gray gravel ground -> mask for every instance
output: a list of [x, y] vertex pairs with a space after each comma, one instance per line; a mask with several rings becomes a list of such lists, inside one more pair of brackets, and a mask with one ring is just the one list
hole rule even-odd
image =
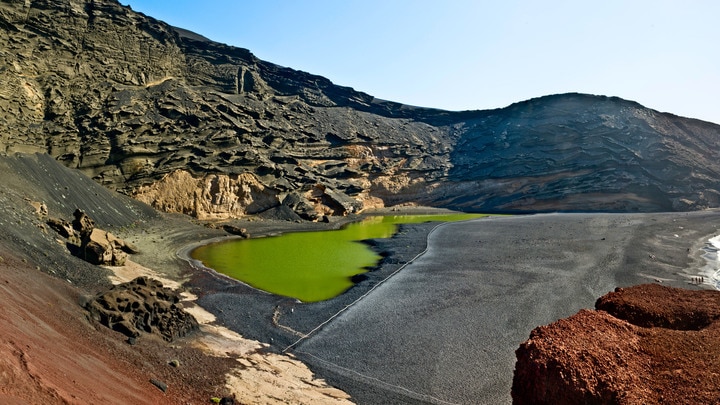
[[442, 225], [430, 233], [428, 252], [400, 271], [359, 302], [293, 348], [293, 352], [329, 381], [348, 392], [360, 403], [429, 403], [502, 404], [511, 402], [510, 393], [515, 360], [514, 351], [533, 328], [573, 314], [582, 308], [592, 308], [597, 298], [619, 286], [661, 281], [668, 285], [692, 288], [709, 288], [688, 283], [702, 265], [702, 247], [707, 238], [718, 233], [720, 215], [715, 212], [665, 214], [550, 214], [516, 217], [499, 217]]

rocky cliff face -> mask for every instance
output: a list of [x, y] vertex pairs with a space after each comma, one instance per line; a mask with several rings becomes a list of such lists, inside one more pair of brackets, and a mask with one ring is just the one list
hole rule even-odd
[[[100, 182], [168, 210], [208, 217], [244, 215], [285, 203], [310, 220], [328, 214], [340, 215], [383, 204], [418, 203], [470, 210], [686, 210], [720, 205], [717, 150], [720, 126], [660, 113], [620, 99], [572, 94], [540, 98], [492, 111], [451, 112], [411, 107], [378, 99], [346, 87], [336, 86], [324, 78], [261, 61], [247, 50], [220, 44], [137, 13], [113, 0], [13, 0], [0, 3], [0, 152], [45, 152], [72, 168], [78, 168]], [[167, 201], [167, 189], [174, 189], [173, 201]]]

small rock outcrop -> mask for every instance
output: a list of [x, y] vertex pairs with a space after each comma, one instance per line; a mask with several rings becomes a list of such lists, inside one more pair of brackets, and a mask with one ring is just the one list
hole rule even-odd
[[56, 218], [48, 218], [46, 222], [50, 228], [56, 231], [61, 237], [65, 238], [68, 246], [75, 255], [93, 264], [100, 265], [123, 266], [127, 260], [128, 254], [133, 254], [139, 252], [135, 246], [115, 236], [111, 233], [95, 227], [95, 223], [83, 210], [77, 209], [74, 213], [74, 219], [72, 223]]
[[228, 233], [239, 236], [245, 239], [249, 238], [250, 236], [248, 229], [229, 224], [224, 224], [223, 226], [222, 224], [222, 229]]
[[187, 335], [199, 329], [199, 324], [193, 316], [183, 310], [179, 295], [164, 286], [159, 281], [145, 277], [139, 277], [129, 282], [119, 284], [100, 294], [85, 305], [92, 318], [102, 324], [131, 338], [135, 338], [145, 334], [155, 334], [168, 342]]
[[694, 291], [649, 284], [627, 288], [621, 288], [600, 298], [596, 304], [596, 310], [582, 310], [573, 316], [533, 330], [529, 339], [516, 350], [517, 360], [512, 389], [513, 404], [661, 404], [717, 403], [720, 398], [720, 348], [717, 343], [720, 339], [720, 291]]

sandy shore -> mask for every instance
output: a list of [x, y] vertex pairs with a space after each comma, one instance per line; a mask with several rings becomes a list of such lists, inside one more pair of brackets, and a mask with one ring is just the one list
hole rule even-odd
[[[290, 353], [282, 353], [284, 348], [327, 319], [336, 308], [356, 297], [362, 288], [339, 299], [313, 306], [299, 306], [298, 317], [292, 319], [289, 325], [285, 325], [285, 314], [294, 312], [295, 300], [268, 294], [216, 273], [188, 260], [189, 253], [194, 247], [211, 242], [235, 237], [217, 228], [217, 224], [200, 223], [178, 215], [165, 215], [159, 220], [152, 220], [137, 226], [114, 229], [115, 233], [140, 248], [140, 253], [132, 256], [126, 265], [121, 267], [106, 267], [111, 271], [110, 280], [114, 283], [125, 282], [142, 275], [160, 280], [164, 285], [181, 290], [186, 308], [200, 321], [202, 332], [191, 344], [213, 356], [230, 356], [238, 359], [238, 366], [226, 374], [227, 387], [242, 403], [344, 403], [349, 396], [315, 377], [309, 368]], [[402, 214], [443, 213], [448, 210], [419, 207], [409, 207], [401, 209], [388, 209], [353, 217], [335, 218], [329, 223], [294, 222], [249, 218], [233, 221], [234, 225], [246, 228], [254, 238], [286, 232], [335, 229], [365, 216], [385, 213]], [[422, 235], [426, 232], [421, 225], [413, 244], [423, 239]], [[378, 271], [376, 277], [386, 276], [383, 272]]]
[[383, 397], [383, 403], [483, 403], [502, 404], [511, 402], [510, 391], [515, 360], [514, 351], [534, 327], [571, 315], [583, 308], [592, 308], [597, 298], [619, 286], [661, 282], [667, 285], [688, 288], [711, 288], [710, 284], [696, 285], [692, 281], [705, 265], [702, 247], [710, 236], [717, 234], [720, 218], [717, 212], [674, 214], [548, 214], [518, 217], [500, 217], [442, 225], [430, 234], [428, 252], [409, 265], [366, 298], [338, 317], [313, 336], [295, 347], [295, 353], [330, 381], [347, 391], [360, 403], [373, 403]]

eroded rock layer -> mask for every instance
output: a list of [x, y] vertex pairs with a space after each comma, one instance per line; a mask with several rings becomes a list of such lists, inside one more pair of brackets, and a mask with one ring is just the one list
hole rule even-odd
[[536, 328], [516, 352], [517, 360], [512, 390], [513, 404], [661, 404], [718, 403], [720, 396], [720, 364], [716, 361], [720, 354], [720, 291], [693, 291], [648, 284], [623, 289], [619, 289], [598, 299], [595, 311], [583, 310], [577, 314], [549, 325]]
[[[133, 11], [113, 0], [10, 0], [0, 4], [0, 152], [45, 152], [72, 168], [78, 168], [101, 183], [147, 201], [164, 210], [211, 218], [234, 217], [286, 205], [308, 220], [385, 205], [415, 203], [481, 211], [596, 210], [630, 211], [689, 210], [720, 206], [720, 161], [717, 157], [720, 126], [658, 112], [622, 99], [575, 94], [544, 97], [489, 111], [452, 112], [407, 106], [378, 99], [346, 87], [336, 86], [325, 78], [260, 61], [247, 50], [220, 44]], [[170, 194], [164, 193], [173, 185], [179, 186]]]

